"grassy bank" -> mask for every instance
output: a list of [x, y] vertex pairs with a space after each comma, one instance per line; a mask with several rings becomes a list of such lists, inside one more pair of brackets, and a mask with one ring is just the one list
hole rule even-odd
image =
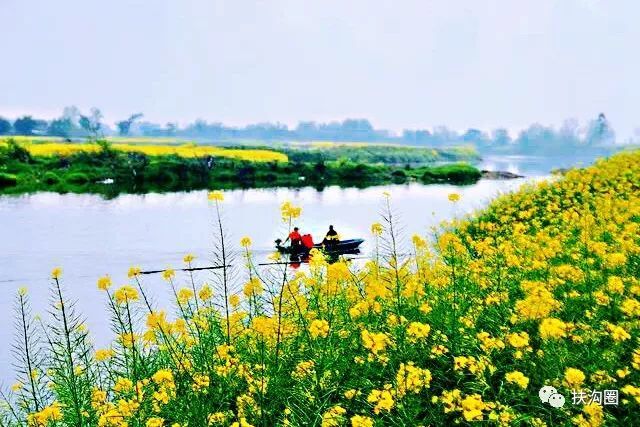
[[54, 143], [24, 144], [8, 141], [0, 145], [0, 193], [11, 194], [39, 191], [114, 194], [125, 193], [141, 193], [153, 191], [176, 191], [198, 189], [222, 189], [264, 187], [293, 187], [310, 186], [321, 187], [332, 185], [365, 187], [365, 186], [416, 181], [427, 183], [446, 182], [456, 184], [470, 184], [481, 178], [478, 170], [465, 164], [454, 164], [442, 166], [402, 166], [363, 163], [346, 160], [320, 161], [292, 161], [284, 153], [262, 149], [236, 149], [206, 146], [171, 146], [98, 143], [90, 144], [68, 144]]
[[288, 155], [289, 160], [303, 162], [336, 161], [342, 159], [348, 159], [354, 162], [370, 163], [381, 163], [389, 165], [422, 165], [440, 162], [473, 162], [479, 160], [477, 152], [471, 147], [460, 147], [440, 148], [405, 146], [394, 144], [354, 143], [312, 142], [308, 143], [293, 143], [275, 147]]
[[[35, 323], [29, 316], [28, 290], [19, 290], [16, 316], [18, 376], [2, 421], [6, 425], [87, 426], [323, 426], [442, 425], [469, 424], [547, 426], [635, 425], [640, 404], [640, 152], [618, 155], [587, 169], [571, 171], [555, 183], [544, 182], [500, 198], [472, 218], [443, 226], [432, 245], [424, 236], [412, 236], [413, 255], [399, 256], [399, 225], [392, 220], [392, 196], [386, 196], [383, 222], [371, 225], [374, 258], [360, 268], [343, 261], [328, 265], [320, 253], [313, 253], [308, 272], [293, 272], [286, 266], [260, 267], [253, 262], [250, 238], [242, 238], [238, 251], [220, 246], [224, 223], [213, 246], [215, 260], [225, 266], [233, 254], [241, 259], [228, 268], [214, 270], [204, 286], [201, 277], [169, 270], [161, 275], [175, 294], [176, 319], [148, 301], [144, 279], [135, 267], [129, 271], [130, 284], [115, 288], [108, 276], [97, 281], [111, 313], [115, 339], [108, 348], [92, 349], [89, 333], [67, 298], [60, 269], [52, 271], [53, 302], [51, 322]], [[572, 403], [572, 393], [618, 390], [618, 404]], [[538, 389], [552, 385], [567, 401], [558, 409], [540, 401]], [[282, 206], [283, 223], [290, 225], [301, 211], [287, 203]], [[209, 196], [218, 213], [224, 209], [223, 194], [215, 191]], [[183, 259], [187, 268], [194, 264], [190, 254]], [[46, 331], [46, 340], [37, 340]]]

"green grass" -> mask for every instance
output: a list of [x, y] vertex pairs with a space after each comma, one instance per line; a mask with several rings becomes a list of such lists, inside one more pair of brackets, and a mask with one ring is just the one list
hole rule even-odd
[[[422, 166], [398, 165], [341, 159], [331, 160], [303, 161], [299, 159], [286, 162], [254, 162], [218, 157], [185, 158], [175, 155], [149, 156], [142, 153], [112, 150], [107, 143], [99, 152], [78, 152], [66, 155], [33, 156], [19, 143], [12, 142], [0, 148], [0, 193], [9, 194], [43, 191], [86, 193], [98, 193], [108, 195], [202, 189], [222, 189], [266, 187], [294, 187], [313, 186], [319, 188], [332, 185], [359, 187], [409, 182], [467, 184], [475, 182], [480, 178], [480, 172], [475, 168], [463, 163], [441, 166]], [[112, 185], [102, 183], [113, 180]]]

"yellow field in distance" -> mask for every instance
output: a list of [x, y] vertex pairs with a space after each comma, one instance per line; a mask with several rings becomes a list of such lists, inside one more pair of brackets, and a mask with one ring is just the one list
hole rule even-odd
[[[206, 145], [198, 145], [194, 143], [189, 143], [181, 145], [167, 145], [130, 142], [132, 143], [111, 143], [114, 149], [125, 152], [137, 152], [152, 156], [176, 155], [181, 157], [188, 158], [211, 156], [256, 162], [288, 162], [287, 154], [264, 149], [240, 149], [228, 148]], [[94, 143], [81, 143], [49, 142], [48, 138], [12, 137], [16, 141], [21, 143], [33, 156], [49, 156], [56, 155], [65, 156], [80, 152], [97, 152], [101, 147]], [[44, 141], [36, 143], [35, 140]], [[5, 142], [0, 139], [0, 143]]]

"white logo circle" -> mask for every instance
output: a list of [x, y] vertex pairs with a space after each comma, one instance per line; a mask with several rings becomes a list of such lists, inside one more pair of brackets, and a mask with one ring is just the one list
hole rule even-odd
[[565, 402], [565, 398], [562, 394], [555, 393], [550, 396], [548, 400], [549, 405], [555, 408], [560, 408], [564, 406]]
[[544, 403], [548, 403], [549, 399], [551, 395], [557, 394], [557, 390], [552, 386], [543, 386], [539, 391], [539, 396], [540, 400]]

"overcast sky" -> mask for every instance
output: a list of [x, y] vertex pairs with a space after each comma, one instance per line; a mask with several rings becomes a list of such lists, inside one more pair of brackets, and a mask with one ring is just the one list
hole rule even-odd
[[294, 125], [299, 120], [327, 120], [348, 118], [368, 118], [378, 127], [396, 130], [446, 125], [456, 129], [505, 127], [515, 130], [535, 122], [557, 125], [570, 116], [585, 121], [604, 111], [621, 137], [629, 136], [640, 123], [640, 54], [640, 2], [633, 0], [494, 0], [415, 0], [305, 0], [225, 1], [203, 0], [0, 0], [0, 115], [13, 117], [24, 112], [46, 117], [58, 116], [64, 106], [100, 107], [109, 122], [142, 111], [146, 119], [163, 123], [176, 120], [182, 123], [198, 118], [235, 125], [272, 120]]

